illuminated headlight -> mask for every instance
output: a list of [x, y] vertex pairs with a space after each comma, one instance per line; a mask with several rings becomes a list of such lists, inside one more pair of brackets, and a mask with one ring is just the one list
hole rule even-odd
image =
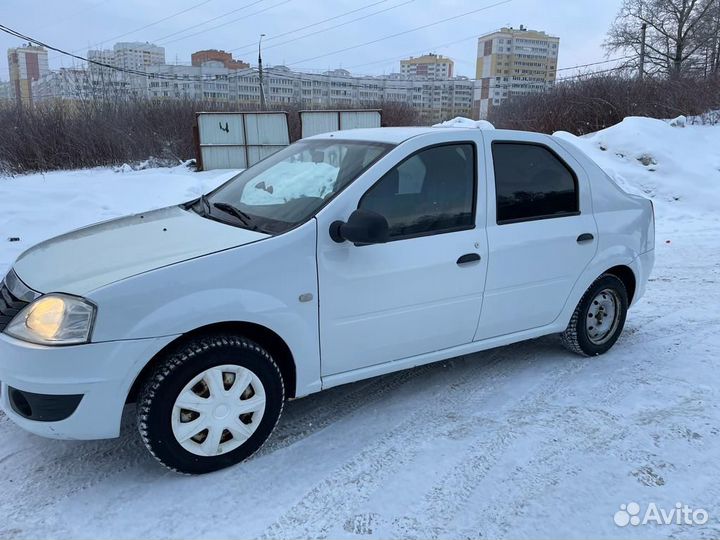
[[89, 342], [96, 311], [95, 306], [87, 301], [80, 298], [58, 294], [49, 294], [37, 299], [17, 314], [5, 330], [6, 334], [21, 340], [44, 345], [63, 345], [80, 344]]

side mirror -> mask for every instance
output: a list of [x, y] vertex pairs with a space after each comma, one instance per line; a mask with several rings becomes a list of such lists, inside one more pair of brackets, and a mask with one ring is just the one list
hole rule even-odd
[[385, 217], [373, 211], [358, 209], [353, 212], [349, 217], [347, 222], [336, 221], [331, 224], [329, 233], [332, 239], [336, 242], [341, 243], [347, 240], [357, 245], [362, 245], [383, 243], [387, 242], [389, 233], [389, 226]]

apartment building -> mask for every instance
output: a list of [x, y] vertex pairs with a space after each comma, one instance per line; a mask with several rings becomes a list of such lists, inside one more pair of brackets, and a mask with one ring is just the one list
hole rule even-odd
[[[269, 104], [286, 105], [297, 103], [309, 108], [324, 106], [348, 107], [357, 106], [374, 106], [384, 101], [409, 103], [418, 110], [422, 119], [427, 123], [435, 122], [454, 116], [470, 116], [472, 109], [475, 81], [462, 77], [447, 78], [434, 80], [413, 78], [396, 73], [388, 77], [354, 76], [347, 70], [338, 69], [320, 73], [295, 72], [284, 66], [274, 66], [264, 69], [264, 83], [266, 99]], [[152, 66], [148, 68], [147, 96], [158, 99], [175, 98], [197, 99], [245, 104], [260, 104], [260, 91], [259, 74], [256, 69], [230, 70], [214, 62], [206, 62], [201, 66], [178, 66], [172, 65]]]
[[486, 118], [492, 107], [499, 105], [510, 97], [534, 93], [543, 92], [554, 84], [556, 79], [559, 47], [559, 39], [542, 31], [530, 30], [521, 25], [518, 29], [506, 28], [481, 36], [478, 41], [476, 76], [478, 83], [473, 101], [473, 113], [475, 118]]
[[106, 65], [115, 66], [115, 55], [114, 50], [110, 49], [102, 49], [100, 50], [89, 50], [87, 58], [91, 61], [89, 67], [91, 71], [97, 71], [103, 68], [92, 62], [97, 62]]
[[10, 98], [21, 104], [31, 104], [33, 99], [32, 90], [32, 82], [36, 81], [49, 72], [48, 57], [47, 50], [43, 47], [28, 44], [21, 47], [13, 48], [8, 49], [8, 61], [10, 85]]
[[447, 78], [453, 78], [454, 62], [449, 58], [431, 53], [418, 57], [412, 57], [401, 61], [400, 66], [400, 72], [403, 76], [434, 79]]
[[[339, 107], [376, 106], [383, 102], [400, 102], [412, 105], [425, 123], [433, 123], [455, 116], [470, 116], [472, 109], [475, 81], [465, 77], [425, 78], [396, 73], [386, 77], [355, 76], [346, 70], [339, 69], [318, 73], [295, 72], [283, 65], [264, 68], [264, 87], [267, 103], [275, 105], [299, 104], [307, 108], [327, 106]], [[154, 99], [187, 99], [237, 103], [240, 107], [245, 104], [260, 105], [260, 84], [258, 70], [227, 68], [220, 59], [207, 59], [198, 66], [158, 64], [145, 66], [143, 75], [129, 74], [91, 64], [89, 70], [66, 70], [54, 71], [33, 84], [34, 92], [42, 99], [118, 98], [147, 97]], [[112, 65], [115, 60], [106, 55], [104, 63]]]
[[191, 54], [191, 64], [195, 67], [200, 67], [207, 63], [214, 62], [221, 64], [224, 67], [231, 70], [246, 69], [250, 68], [250, 64], [242, 61], [234, 59], [232, 54], [221, 50], [213, 49], [209, 49], [207, 50], [198, 51]]
[[[88, 59], [119, 68], [137, 71], [143, 71], [150, 66], [161, 65], [165, 64], [165, 48], [146, 42], [119, 42], [114, 45], [112, 50], [88, 50]], [[90, 63], [90, 69], [97, 72], [107, 68]]]
[[236, 85], [237, 77], [237, 71], [226, 68], [219, 62], [211, 61], [199, 66], [175, 65], [154, 65], [147, 68], [148, 77], [142, 79], [145, 85], [146, 96], [153, 98], [162, 99], [172, 98], [226, 102], [237, 99], [237, 93], [230, 85]]
[[51, 71], [32, 83], [32, 93], [35, 101], [58, 99], [70, 100], [77, 99], [126, 99], [145, 95], [145, 81], [141, 78], [134, 79], [114, 70], [100, 72], [76, 68], [62, 68], [58, 70]]

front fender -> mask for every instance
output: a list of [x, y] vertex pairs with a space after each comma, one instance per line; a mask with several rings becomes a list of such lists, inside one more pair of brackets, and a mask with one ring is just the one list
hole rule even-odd
[[165, 304], [154, 306], [152, 310], [132, 322], [125, 334], [134, 338], [141, 336], [155, 336], [186, 333], [200, 327], [222, 322], [237, 321], [249, 322], [262, 325], [281, 335], [285, 334], [280, 330], [293, 326], [304, 327], [307, 332], [312, 330], [301, 315], [293, 311], [287, 303], [276, 297], [256, 291], [244, 289], [219, 288], [186, 294], [173, 299]]
[[280, 336], [288, 346], [296, 362], [298, 396], [319, 390], [320, 380], [317, 273], [315, 258], [315, 220], [310, 221], [301, 227], [282, 235], [244, 246], [161, 268], [120, 281], [92, 292], [88, 296], [99, 308], [92, 342], [125, 340], [185, 334], [200, 327], [227, 322], [247, 322], [265, 327]]

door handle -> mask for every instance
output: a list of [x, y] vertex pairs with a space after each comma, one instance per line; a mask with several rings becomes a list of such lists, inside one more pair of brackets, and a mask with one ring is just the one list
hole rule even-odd
[[457, 259], [457, 264], [462, 265], [474, 262], [477, 262], [481, 260], [481, 256], [476, 253], [470, 253], [463, 255]]
[[587, 233], [583, 233], [577, 237], [577, 243], [583, 243], [592, 241], [594, 238], [593, 234]]

